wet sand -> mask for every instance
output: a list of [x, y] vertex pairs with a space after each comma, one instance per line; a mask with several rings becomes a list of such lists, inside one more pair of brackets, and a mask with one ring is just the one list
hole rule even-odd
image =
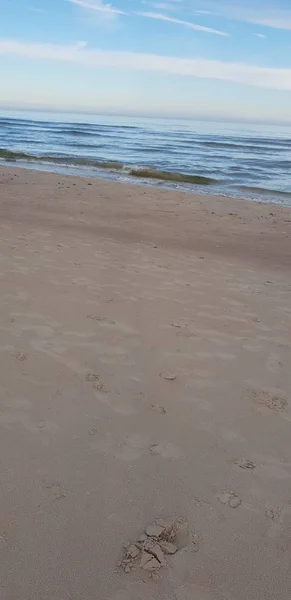
[[[0, 271], [1, 293], [0, 316], [0, 375], [1, 379], [0, 416], [1, 507], [0, 512], [0, 600], [284, 600], [291, 596], [291, 396], [291, 249], [290, 236], [291, 210], [270, 205], [190, 195], [158, 189], [0, 167]], [[145, 528], [159, 519], [182, 517], [192, 534], [188, 544], [169, 557], [156, 573], [139, 567], [126, 572], [118, 565], [124, 558], [124, 544], [136, 541]]]

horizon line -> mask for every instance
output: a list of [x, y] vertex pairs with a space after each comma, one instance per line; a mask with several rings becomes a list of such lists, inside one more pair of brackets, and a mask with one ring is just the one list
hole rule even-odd
[[236, 116], [202, 115], [181, 115], [174, 113], [165, 115], [158, 112], [151, 113], [130, 111], [126, 112], [110, 111], [101, 108], [99, 109], [76, 107], [55, 107], [43, 105], [33, 106], [35, 105], [2, 104], [0, 101], [0, 110], [35, 112], [42, 112], [68, 114], [77, 114], [96, 116], [121, 117], [149, 119], [155, 119], [174, 120], [211, 122], [232, 123], [267, 125], [276, 126], [291, 126], [291, 121], [269, 119], [261, 119]]

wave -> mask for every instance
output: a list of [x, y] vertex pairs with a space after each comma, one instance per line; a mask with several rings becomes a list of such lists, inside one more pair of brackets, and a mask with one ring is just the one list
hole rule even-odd
[[184, 172], [158, 170], [148, 167], [137, 167], [129, 166], [117, 161], [101, 161], [88, 158], [52, 155], [35, 155], [22, 152], [16, 152], [0, 148], [0, 160], [7, 162], [29, 162], [39, 164], [51, 164], [56, 166], [81, 167], [87, 167], [100, 170], [122, 171], [125, 174], [136, 178], [145, 179], [149, 179], [181, 183], [188, 183], [198, 185], [209, 185], [213, 184], [217, 181], [212, 178], [200, 175], [194, 175], [183, 173]]
[[40, 155], [30, 154], [23, 152], [16, 152], [1, 148], [0, 149], [0, 160], [3, 160], [7, 162], [17, 161], [21, 161], [39, 163], [49, 163], [57, 165], [72, 166], [79, 166], [83, 167], [85, 166], [99, 168], [118, 170], [124, 168], [123, 164], [117, 161], [97, 161], [93, 159], [87, 158], [59, 155]]
[[291, 197], [291, 190], [289, 191], [280, 190], [265, 188], [252, 186], [240, 185], [236, 187], [242, 190], [242, 191], [254, 193], [256, 194], [269, 195], [273, 196], [275, 194], [274, 193], [279, 196]]
[[70, 136], [83, 136], [81, 137], [90, 136], [99, 136], [103, 135], [100, 132], [96, 131], [89, 130], [83, 129], [72, 129], [50, 128], [49, 131], [58, 134]]
[[179, 172], [161, 171], [149, 168], [133, 168], [128, 171], [129, 175], [145, 179], [146, 178], [155, 179], [165, 181], [179, 182], [196, 184], [197, 185], [210, 185], [216, 182], [214, 179], [208, 177], [196, 175], [188, 175], [184, 173]]

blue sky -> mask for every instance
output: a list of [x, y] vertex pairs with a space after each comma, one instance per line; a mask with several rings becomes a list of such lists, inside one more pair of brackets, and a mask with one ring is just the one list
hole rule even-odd
[[114, 0], [110, 2], [99, 0], [0, 0], [0, 69], [1, 75], [0, 106], [64, 109], [126, 114], [170, 116], [291, 123], [291, 0]]

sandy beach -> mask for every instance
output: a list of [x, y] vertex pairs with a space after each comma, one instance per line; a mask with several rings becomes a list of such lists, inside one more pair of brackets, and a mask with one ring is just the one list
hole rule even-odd
[[[0, 167], [0, 272], [1, 294], [0, 317], [0, 375], [1, 379], [0, 416], [1, 502], [0, 523], [0, 600], [284, 600], [291, 597], [291, 299], [291, 210], [280, 206], [194, 195], [108, 181]], [[151, 568], [140, 565], [140, 554], [148, 551], [135, 545], [137, 557], [129, 556], [125, 545], [136, 541], [157, 520], [183, 523], [187, 532], [185, 543], [179, 545], [173, 537], [173, 554], [166, 551], [157, 533], [151, 537], [164, 550], [161, 561], [150, 551]]]

